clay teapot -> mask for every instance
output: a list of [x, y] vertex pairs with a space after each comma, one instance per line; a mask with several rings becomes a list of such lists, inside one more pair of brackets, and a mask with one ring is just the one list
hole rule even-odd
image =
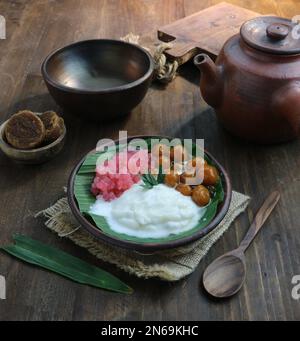
[[214, 108], [219, 119], [227, 130], [241, 138], [262, 143], [275, 143], [290, 140], [300, 135], [300, 31], [294, 22], [287, 19], [271, 16], [253, 18], [243, 24], [239, 34], [233, 36], [225, 43], [215, 63], [205, 54], [199, 54], [194, 59], [194, 63], [201, 71], [200, 87], [204, 100]]

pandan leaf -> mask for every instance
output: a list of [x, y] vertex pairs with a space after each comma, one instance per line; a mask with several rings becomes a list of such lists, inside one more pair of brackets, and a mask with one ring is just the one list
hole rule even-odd
[[80, 259], [58, 249], [32, 239], [23, 235], [16, 235], [13, 237], [15, 244], [1, 247], [1, 249], [12, 255], [29, 263], [42, 267], [59, 274], [72, 280], [79, 283], [86, 284], [100, 288], [121, 293], [133, 293], [132, 289], [113, 275]]

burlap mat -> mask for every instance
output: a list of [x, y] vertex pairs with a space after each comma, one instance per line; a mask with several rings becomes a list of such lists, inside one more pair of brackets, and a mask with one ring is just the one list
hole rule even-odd
[[220, 224], [209, 234], [200, 240], [187, 246], [150, 255], [144, 255], [140, 254], [110, 245], [96, 239], [91, 235], [79, 226], [71, 212], [66, 198], [60, 199], [52, 206], [37, 214], [36, 217], [41, 216], [47, 218], [45, 225], [59, 236], [67, 238], [71, 240], [76, 244], [84, 248], [101, 260], [111, 263], [124, 270], [139, 277], [149, 278], [154, 277], [168, 281], [176, 281], [192, 273], [202, 259], [213, 245], [223, 234], [230, 226], [236, 217], [246, 209], [250, 199], [249, 197], [233, 191], [232, 199], [228, 213]]

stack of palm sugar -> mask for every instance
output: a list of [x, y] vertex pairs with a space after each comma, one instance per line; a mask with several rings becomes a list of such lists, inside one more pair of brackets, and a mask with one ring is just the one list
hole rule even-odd
[[51, 143], [61, 136], [64, 130], [64, 120], [53, 111], [48, 111], [41, 114], [37, 114], [27, 110], [23, 110], [13, 115], [8, 121], [5, 127], [5, 137], [8, 143], [13, 147], [19, 149], [34, 149]]

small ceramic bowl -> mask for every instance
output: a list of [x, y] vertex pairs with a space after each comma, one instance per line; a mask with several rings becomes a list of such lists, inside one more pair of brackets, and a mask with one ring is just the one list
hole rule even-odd
[[[143, 243], [135, 242], [124, 239], [120, 239], [111, 235], [107, 234], [87, 219], [80, 211], [74, 193], [74, 184], [76, 175], [81, 166], [88, 154], [96, 152], [94, 150], [85, 155], [83, 159], [76, 165], [71, 174], [69, 179], [67, 192], [68, 196], [68, 200], [71, 210], [75, 217], [85, 230], [86, 230], [98, 239], [119, 247], [128, 249], [146, 254], [152, 254], [158, 251], [173, 249], [181, 246], [185, 246], [203, 237], [217, 227], [228, 211], [231, 200], [232, 192], [230, 179], [226, 171], [212, 155], [205, 151], [206, 156], [210, 159], [217, 168], [220, 174], [224, 192], [224, 199], [219, 205], [215, 216], [209, 224], [203, 228], [196, 231], [190, 235], [175, 240], [162, 242]], [[138, 138], [158, 138], [160, 139], [169, 137], [157, 136], [136, 136], [128, 138], [128, 142], [133, 139]], [[119, 140], [114, 142], [118, 144]]]
[[47, 145], [38, 148], [32, 149], [27, 150], [17, 149], [8, 144], [6, 140], [4, 132], [5, 130], [5, 126], [8, 121], [6, 121], [0, 125], [0, 148], [7, 157], [18, 163], [27, 164], [38, 164], [43, 163], [51, 159], [57, 155], [62, 149], [65, 143], [66, 131], [65, 124], [64, 126], [63, 133], [53, 142]]

